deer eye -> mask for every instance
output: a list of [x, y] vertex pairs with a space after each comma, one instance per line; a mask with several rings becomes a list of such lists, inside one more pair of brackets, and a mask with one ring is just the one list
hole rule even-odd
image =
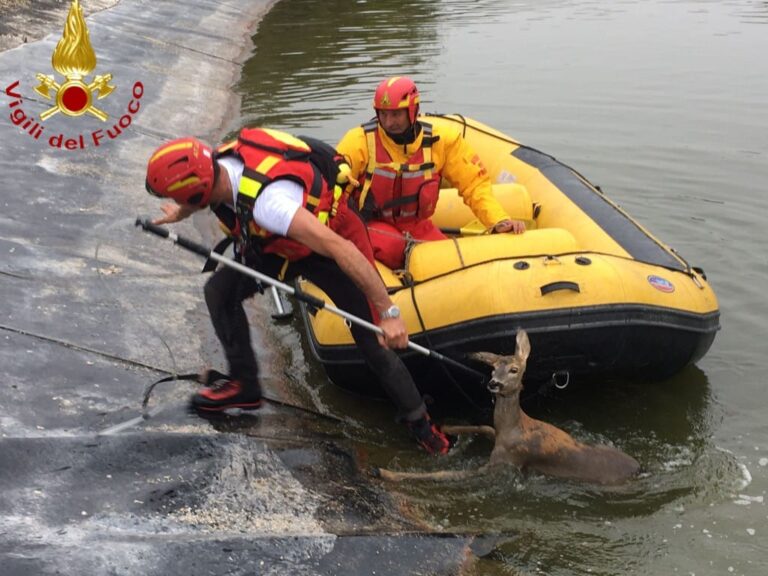
[[519, 370], [518, 369], [517, 367], [510, 367], [509, 372], [509, 373], [513, 374], [517, 374]]

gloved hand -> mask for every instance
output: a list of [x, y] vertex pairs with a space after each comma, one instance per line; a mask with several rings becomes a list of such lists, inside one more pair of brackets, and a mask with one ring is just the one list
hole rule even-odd
[[348, 186], [345, 188], [349, 191], [349, 187], [356, 188], [360, 185], [359, 181], [354, 178], [351, 173], [351, 168], [346, 161], [343, 161], [338, 164], [337, 184], [344, 186]]

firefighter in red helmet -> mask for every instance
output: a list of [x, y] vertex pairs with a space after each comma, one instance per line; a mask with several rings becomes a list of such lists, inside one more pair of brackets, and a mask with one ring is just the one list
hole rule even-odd
[[406, 76], [384, 79], [376, 89], [373, 102], [376, 118], [347, 132], [336, 148], [345, 158], [360, 186], [352, 193], [367, 224], [376, 259], [393, 269], [403, 269], [407, 237], [423, 241], [447, 238], [430, 220], [437, 204], [441, 179], [445, 178], [458, 189], [465, 202], [484, 225], [494, 232], [525, 232], [524, 222], [512, 220], [493, 195], [490, 180], [482, 163], [458, 130], [446, 127], [436, 127], [418, 119], [420, 96], [415, 83]]
[[[247, 128], [240, 131], [237, 139], [214, 150], [196, 138], [183, 138], [161, 145], [149, 159], [145, 185], [151, 194], [174, 201], [161, 206], [164, 215], [153, 222], [157, 225], [181, 221], [200, 209], [209, 207], [234, 239], [236, 254], [243, 263], [269, 276], [288, 281], [301, 275], [314, 283], [345, 310], [382, 327], [383, 338], [354, 324], [351, 331], [359, 350], [398, 410], [398, 417], [408, 425], [418, 443], [430, 453], [446, 453], [450, 447], [449, 439], [432, 423], [414, 381], [393, 348], [406, 348], [408, 337], [405, 325], [375, 268], [365, 226], [340, 186], [348, 180], [339, 155], [328, 145], [313, 139], [296, 137], [270, 129]], [[191, 406], [200, 413], [218, 412], [231, 408], [258, 409], [262, 402], [257, 363], [242, 302], [262, 290], [258, 282], [230, 267], [221, 267], [207, 280], [204, 292], [211, 319], [229, 365], [229, 375], [211, 371], [200, 379], [204, 385], [191, 399]]]

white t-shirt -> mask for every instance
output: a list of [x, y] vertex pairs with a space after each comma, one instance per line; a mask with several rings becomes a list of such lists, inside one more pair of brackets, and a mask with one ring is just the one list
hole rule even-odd
[[[254, 207], [253, 218], [258, 226], [272, 233], [287, 237], [288, 229], [296, 213], [303, 206], [303, 187], [295, 181], [284, 179], [280, 179], [265, 186], [258, 195]], [[238, 159], [233, 157], [218, 158], [219, 167], [224, 168], [230, 179], [233, 196], [232, 206], [235, 206], [241, 177], [244, 169], [244, 163]]]

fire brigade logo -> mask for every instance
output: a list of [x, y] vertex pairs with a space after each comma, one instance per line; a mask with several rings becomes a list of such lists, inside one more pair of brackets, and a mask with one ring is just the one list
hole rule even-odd
[[68, 13], [62, 37], [59, 41], [52, 55], [52, 67], [67, 80], [62, 84], [57, 83], [53, 75], [35, 74], [40, 83], [34, 90], [46, 99], [55, 101], [55, 105], [40, 114], [40, 119], [44, 121], [59, 112], [68, 116], [76, 117], [88, 113], [103, 121], [107, 121], [108, 115], [93, 104], [94, 99], [106, 98], [115, 88], [109, 84], [112, 79], [112, 73], [96, 75], [89, 84], [84, 81], [96, 67], [96, 55], [90, 43], [89, 34], [78, 0], [73, 0]]
[[[43, 109], [38, 118], [26, 107], [22, 79], [15, 80], [6, 87], [4, 93], [10, 100], [8, 104], [10, 122], [34, 140], [45, 142], [52, 148], [67, 150], [80, 150], [99, 147], [104, 143], [114, 140], [129, 129], [141, 106], [141, 101], [144, 94], [144, 84], [139, 80], [134, 81], [129, 94], [118, 94], [120, 100], [129, 98], [122, 115], [115, 113], [115, 120], [89, 132], [44, 134], [44, 121], [59, 113], [65, 116], [74, 117], [89, 115], [106, 122], [110, 116], [93, 103], [108, 96], [117, 89], [110, 83], [113, 77], [110, 73], [95, 75], [89, 82], [88, 77], [96, 67], [96, 56], [91, 44], [82, 9], [78, 0], [72, 0], [62, 35], [52, 55], [52, 68], [65, 78], [60, 85], [52, 74], [37, 73], [35, 77], [39, 84], [33, 88], [35, 92], [56, 105]], [[48, 124], [53, 130], [60, 124], [54, 121]], [[41, 101], [36, 98], [33, 106]]]
[[388, 106], [392, 103], [389, 97], [388, 92], [385, 92], [382, 97], [380, 105], [384, 107]]

